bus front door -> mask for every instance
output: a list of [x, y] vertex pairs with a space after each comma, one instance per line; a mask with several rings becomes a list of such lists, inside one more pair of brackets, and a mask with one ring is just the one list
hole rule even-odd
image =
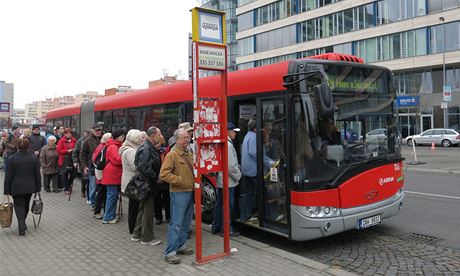
[[287, 168], [286, 147], [288, 131], [288, 115], [286, 101], [286, 97], [282, 97], [264, 98], [259, 100], [257, 104], [258, 108], [258, 122], [257, 126], [258, 146], [258, 172], [259, 177], [258, 181], [259, 185], [258, 194], [262, 196], [258, 198], [259, 220], [260, 225], [265, 228], [269, 228], [278, 232], [287, 233], [288, 227], [287, 183], [288, 179], [287, 174]]

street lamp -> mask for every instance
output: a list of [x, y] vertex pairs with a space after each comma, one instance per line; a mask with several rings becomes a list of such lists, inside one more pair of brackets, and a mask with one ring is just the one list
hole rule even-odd
[[[441, 16], [440, 18], [439, 16], [439, 20], [442, 21], [442, 39], [443, 57], [443, 96], [444, 94], [444, 88], [446, 85], [446, 79], [445, 60], [445, 18]], [[443, 114], [444, 128], [446, 128], [448, 127], [447, 118], [447, 106], [445, 109], [444, 107]]]

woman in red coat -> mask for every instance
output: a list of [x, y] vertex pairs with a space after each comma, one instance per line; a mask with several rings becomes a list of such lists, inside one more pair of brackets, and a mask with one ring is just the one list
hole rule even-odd
[[62, 176], [64, 181], [64, 192], [66, 195], [70, 195], [72, 185], [75, 177], [75, 169], [73, 165], [72, 157], [72, 153], [76, 145], [76, 139], [72, 136], [72, 132], [70, 128], [66, 128], [64, 131], [64, 135], [58, 142], [56, 151], [59, 155], [58, 163], [60, 170]]
[[117, 130], [112, 133], [112, 139], [109, 140], [108, 145], [106, 152], [106, 165], [103, 170], [103, 174], [101, 184], [106, 186], [106, 192], [107, 190], [106, 198], [105, 211], [103, 219], [103, 224], [113, 224], [118, 223], [118, 219], [115, 214], [118, 196], [121, 184], [122, 168], [122, 162], [121, 157], [119, 154], [119, 150], [125, 138], [125, 133], [121, 130]]

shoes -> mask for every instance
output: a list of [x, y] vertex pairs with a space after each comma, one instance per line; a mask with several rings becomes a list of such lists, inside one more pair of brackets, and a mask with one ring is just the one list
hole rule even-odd
[[193, 252], [193, 249], [187, 246], [185, 246], [182, 248], [177, 250], [177, 254], [182, 255], [189, 255], [193, 254], [194, 250]]
[[94, 213], [93, 218], [98, 219], [102, 219], [103, 217], [103, 215], [99, 214], [95, 214]]
[[94, 212], [96, 208], [95, 206], [90, 206], [90, 211]]
[[52, 191], [48, 190], [45, 190], [46, 193], [50, 193]]
[[165, 256], [165, 261], [169, 263], [170, 264], [179, 264], [181, 262], [180, 258], [179, 258], [175, 255], [171, 256]]
[[19, 235], [22, 236], [24, 236], [25, 235], [25, 231], [19, 231]]
[[246, 222], [253, 223], [258, 221], [258, 218], [256, 217], [250, 217], [249, 219], [243, 220], [240, 219], [241, 222]]
[[104, 221], [103, 219], [102, 223], [105, 224], [115, 224], [119, 222], [120, 221], [116, 218], [109, 221]]
[[70, 195], [70, 191], [64, 191], [65, 196], [66, 195]]
[[92, 205], [91, 201], [89, 200], [87, 200], [86, 203], [88, 205]]
[[162, 219], [156, 219], [155, 224], [156, 225], [161, 225], [162, 223]]
[[211, 230], [211, 233], [215, 235], [221, 234], [220, 233], [220, 231], [217, 231]]
[[131, 238], [131, 241], [136, 242], [137, 242], [141, 239], [137, 238], [133, 237], [135, 236], [131, 236], [130, 240]]
[[86, 193], [85, 192], [81, 192], [81, 197], [84, 198], [86, 197]]
[[155, 246], [160, 244], [163, 242], [160, 240], [155, 240], [154, 238], [154, 240], [147, 242], [145, 242], [141, 241], [141, 244], [144, 245], [150, 245]]

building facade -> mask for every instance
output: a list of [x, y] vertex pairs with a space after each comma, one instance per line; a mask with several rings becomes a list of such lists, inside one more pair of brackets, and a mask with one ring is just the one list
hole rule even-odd
[[[399, 108], [401, 129], [403, 137], [434, 127], [446, 127], [460, 129], [460, 0], [274, 0], [239, 0], [236, 12], [238, 20], [238, 30], [236, 37], [238, 44], [238, 54], [236, 61], [239, 70], [294, 59], [330, 52], [349, 54], [361, 57], [368, 63], [385, 66], [393, 70], [398, 95], [417, 97], [417, 106]], [[451, 101], [443, 105], [443, 86], [448, 86], [453, 92]], [[445, 71], [445, 82], [443, 77]]]
[[115, 88], [110, 88], [105, 90], [104, 96], [109, 96], [118, 94], [122, 94], [134, 91], [131, 86], [120, 85]]
[[180, 82], [182, 82], [185, 80], [179, 80], [178, 81], [177, 76], [171, 76], [165, 75], [164, 77], [157, 80], [149, 81], [149, 88], [151, 88], [159, 86], [168, 85]]
[[82, 93], [78, 94], [75, 95], [75, 102], [78, 103], [90, 101], [93, 101], [100, 97], [101, 97], [105, 96], [97, 93], [99, 92], [93, 91], [87, 91], [86, 93]]
[[[0, 81], [0, 102], [3, 103], [8, 103], [9, 105], [9, 112], [0, 112], [0, 128], [7, 128], [11, 126], [11, 117], [13, 113], [14, 103], [14, 84], [12, 83], [7, 83], [4, 81]], [[2, 109], [3, 111], [3, 106]]]

